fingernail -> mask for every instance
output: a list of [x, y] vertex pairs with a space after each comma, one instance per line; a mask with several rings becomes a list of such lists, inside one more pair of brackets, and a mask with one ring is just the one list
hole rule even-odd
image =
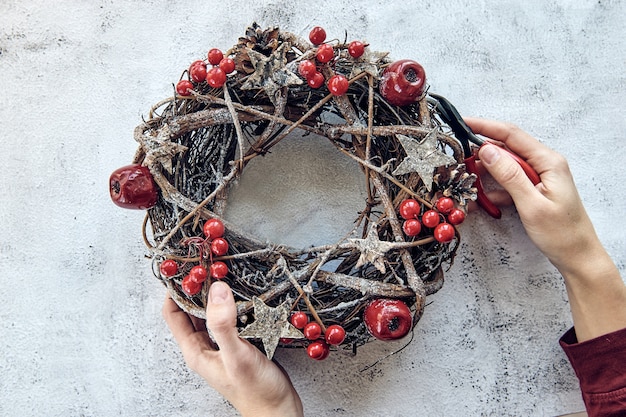
[[495, 145], [487, 144], [482, 146], [479, 152], [479, 156], [480, 160], [488, 165], [494, 164], [501, 156], [499, 151]]
[[211, 286], [209, 290], [209, 301], [213, 304], [221, 304], [227, 299], [228, 295], [228, 285], [220, 282], [214, 282]]

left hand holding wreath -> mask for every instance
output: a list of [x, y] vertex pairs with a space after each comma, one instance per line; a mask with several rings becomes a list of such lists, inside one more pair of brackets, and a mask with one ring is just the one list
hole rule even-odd
[[252, 416], [303, 416], [302, 403], [287, 374], [277, 365], [251, 344], [239, 338], [236, 326], [236, 307], [232, 292], [227, 284], [218, 281], [211, 284], [207, 302], [206, 323], [219, 347], [211, 340], [202, 322], [191, 318], [168, 296], [163, 307], [163, 316], [180, 348], [187, 365], [201, 376], [239, 411], [243, 417]]

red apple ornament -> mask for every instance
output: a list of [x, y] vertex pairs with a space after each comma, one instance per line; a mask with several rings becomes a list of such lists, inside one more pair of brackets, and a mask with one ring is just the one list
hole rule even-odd
[[110, 177], [110, 195], [113, 202], [120, 207], [131, 209], [148, 209], [154, 206], [157, 201], [157, 187], [148, 168], [139, 164], [135, 164], [122, 167], [113, 172]]
[[388, 299], [377, 299], [372, 301], [366, 306], [364, 314], [364, 322], [369, 332], [376, 338], [380, 340], [394, 340], [402, 338], [407, 335], [412, 326], [412, 314], [408, 306], [402, 300]]
[[397, 106], [404, 106], [416, 102], [424, 91], [426, 78], [424, 68], [418, 63], [412, 60], [399, 60], [388, 66], [383, 72], [379, 88], [381, 95], [390, 103]]

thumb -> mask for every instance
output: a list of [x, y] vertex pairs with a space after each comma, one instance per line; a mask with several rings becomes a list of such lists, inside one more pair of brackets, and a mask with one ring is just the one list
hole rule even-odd
[[226, 283], [219, 281], [214, 281], [209, 288], [206, 311], [206, 326], [211, 332], [214, 338], [221, 350], [227, 350], [234, 349], [236, 345], [240, 341], [236, 325], [236, 307], [233, 295], [231, 289]]
[[483, 165], [491, 175], [510, 195], [516, 204], [520, 202], [536, 191], [535, 187], [527, 177], [520, 165], [511, 157], [507, 151], [493, 144], [488, 144], [483, 146], [479, 150], [479, 157]]

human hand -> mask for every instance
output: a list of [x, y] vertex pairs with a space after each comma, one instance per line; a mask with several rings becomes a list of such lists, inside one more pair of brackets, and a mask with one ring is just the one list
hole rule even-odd
[[165, 301], [162, 312], [165, 320], [180, 348], [187, 365], [205, 379], [209, 385], [226, 398], [244, 417], [251, 416], [303, 416], [303, 410], [301, 401], [288, 376], [278, 365], [271, 361], [254, 346], [240, 338], [236, 326], [236, 307], [232, 292], [226, 283], [215, 281], [210, 288], [207, 303], [206, 326], [211, 332], [217, 345], [212, 341], [202, 321], [189, 316], [168, 296]]
[[[580, 341], [626, 327], [626, 289], [617, 269], [600, 242], [580, 198], [567, 162], [561, 155], [550, 149], [525, 132], [514, 126], [504, 123], [467, 117], [466, 123], [476, 133], [502, 143], [527, 161], [540, 174], [541, 182], [534, 186], [520, 167], [507, 152], [495, 145], [485, 145], [478, 151], [482, 165], [504, 189], [513, 201], [529, 237], [559, 270], [565, 279], [577, 336]], [[500, 195], [499, 201], [507, 200]]]

